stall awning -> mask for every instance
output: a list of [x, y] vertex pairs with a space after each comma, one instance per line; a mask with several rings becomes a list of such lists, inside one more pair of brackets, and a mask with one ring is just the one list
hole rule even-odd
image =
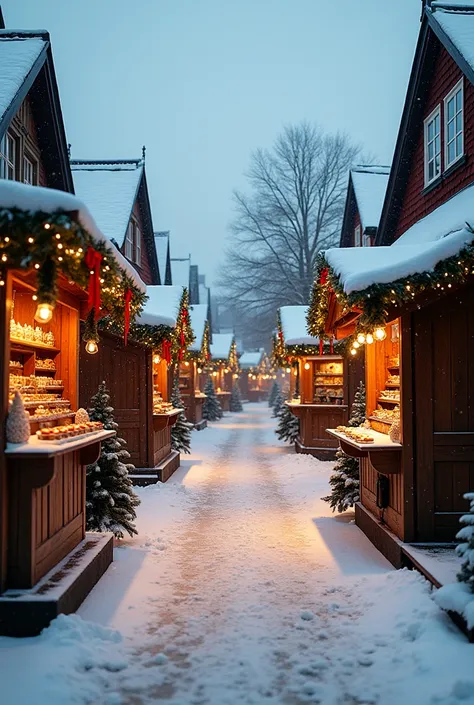
[[226, 360], [229, 358], [231, 346], [233, 341], [234, 337], [232, 333], [222, 333], [218, 334], [213, 334], [212, 338], [211, 351], [211, 356], [212, 360]]
[[285, 306], [280, 308], [281, 325], [285, 346], [303, 345], [314, 346], [319, 345], [319, 338], [308, 335], [307, 330], [307, 322], [308, 306]]
[[136, 323], [142, 325], [166, 325], [170, 327], [175, 327], [177, 322], [181, 298], [183, 292], [183, 288], [178, 286], [161, 286], [155, 285], [147, 287], [146, 291], [148, 299], [141, 314]]

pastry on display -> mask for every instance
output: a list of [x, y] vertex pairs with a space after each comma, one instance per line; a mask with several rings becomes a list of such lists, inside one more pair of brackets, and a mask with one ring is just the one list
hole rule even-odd
[[388, 379], [387, 380], [387, 384], [399, 385], [400, 383], [400, 376], [398, 375], [389, 375]]
[[342, 434], [358, 443], [365, 444], [374, 443], [374, 437], [363, 427], [355, 427], [337, 426], [336, 431]]
[[51, 428], [43, 428], [37, 431], [36, 435], [39, 440], [46, 441], [56, 441], [70, 439], [78, 436], [97, 432], [103, 429], [103, 424], [100, 422], [89, 422], [80, 424], [75, 423]]
[[55, 370], [56, 368], [54, 360], [47, 358], [43, 359], [36, 359], [35, 365], [36, 369], [40, 370], [44, 369], [45, 370]]
[[12, 319], [10, 323], [10, 337], [16, 341], [24, 341], [40, 343], [53, 348], [55, 344], [55, 339], [53, 333], [50, 332], [46, 333], [39, 327], [34, 328], [30, 325], [26, 324], [24, 325], [17, 323]]
[[392, 401], [400, 401], [400, 392], [397, 390], [383, 390], [381, 391], [379, 399], [383, 401], [383, 400]]

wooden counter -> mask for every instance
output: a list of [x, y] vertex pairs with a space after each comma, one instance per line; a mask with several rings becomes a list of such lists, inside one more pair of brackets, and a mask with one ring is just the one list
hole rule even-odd
[[216, 391], [216, 395], [221, 405], [223, 411], [230, 411], [230, 402], [231, 392], [223, 391]]
[[310, 454], [320, 459], [333, 459], [338, 446], [338, 441], [330, 436], [325, 430], [329, 427], [343, 425], [347, 422], [348, 405], [328, 404], [298, 403], [293, 401], [286, 403], [293, 414], [299, 418], [300, 424], [300, 432], [295, 444], [296, 452]]
[[368, 458], [372, 466], [379, 473], [387, 475], [401, 473], [401, 457], [402, 445], [391, 440], [388, 435], [380, 433], [371, 429], [367, 429], [367, 434], [374, 438], [373, 443], [361, 443], [346, 436], [345, 434], [334, 429], [326, 429], [327, 433], [339, 440], [340, 448], [348, 455], [355, 458]]

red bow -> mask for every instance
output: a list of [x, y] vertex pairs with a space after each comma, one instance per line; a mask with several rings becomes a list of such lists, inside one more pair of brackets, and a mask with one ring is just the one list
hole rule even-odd
[[334, 353], [334, 340], [332, 336], [330, 339], [330, 354], [333, 355]]
[[133, 295], [132, 291], [129, 289], [127, 289], [124, 298], [125, 302], [124, 319], [124, 344], [126, 347], [128, 339], [128, 335], [130, 328], [130, 305]]
[[97, 320], [100, 316], [101, 295], [100, 294], [100, 268], [103, 257], [100, 253], [95, 250], [92, 246], [89, 246], [84, 259], [86, 266], [90, 269], [88, 296], [88, 312], [94, 307], [94, 319]]
[[283, 335], [282, 331], [279, 331], [278, 334], [280, 341], [283, 342]]
[[323, 343], [322, 339], [320, 339], [319, 344], [319, 355], [322, 356], [323, 354]]
[[171, 352], [172, 344], [170, 341], [164, 340], [162, 343], [162, 356], [165, 361], [169, 364], [171, 363]]
[[327, 282], [328, 276], [328, 268], [324, 268], [321, 272], [320, 277], [320, 284], [323, 285]]

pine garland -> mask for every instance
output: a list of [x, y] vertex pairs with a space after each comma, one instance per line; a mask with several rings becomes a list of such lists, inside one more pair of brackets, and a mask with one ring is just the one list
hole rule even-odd
[[191, 452], [191, 432], [194, 425], [187, 421], [184, 409], [184, 404], [182, 400], [179, 388], [179, 375], [175, 373], [173, 384], [171, 399], [174, 408], [183, 409], [179, 415], [176, 422], [171, 428], [171, 449], [188, 454]]

